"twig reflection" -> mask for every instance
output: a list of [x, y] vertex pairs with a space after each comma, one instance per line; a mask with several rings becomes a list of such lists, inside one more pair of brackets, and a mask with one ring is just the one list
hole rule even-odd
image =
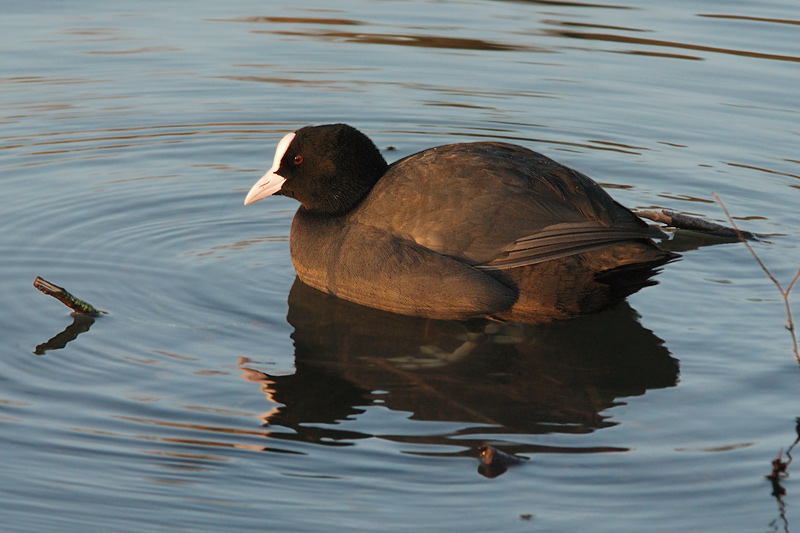
[[792, 461], [791, 453], [793, 449], [800, 441], [800, 417], [795, 419], [795, 428], [797, 436], [794, 442], [786, 449], [785, 453], [787, 460], [783, 461], [783, 450], [779, 451], [778, 455], [772, 462], [772, 472], [766, 476], [770, 480], [773, 490], [772, 494], [776, 499], [778, 504], [779, 516], [769, 524], [776, 532], [778, 529], [778, 524], [783, 524], [783, 530], [788, 533], [789, 529], [788, 519], [786, 517], [786, 505], [783, 498], [786, 494], [786, 490], [781, 483], [781, 480], [788, 477], [788, 467]]
[[45, 342], [36, 346], [34, 354], [39, 355], [43, 355], [48, 351], [62, 349], [70, 342], [76, 339], [82, 333], [87, 332], [95, 321], [94, 318], [88, 315], [76, 313], [72, 315], [73, 319], [72, 323], [65, 328], [64, 330]]

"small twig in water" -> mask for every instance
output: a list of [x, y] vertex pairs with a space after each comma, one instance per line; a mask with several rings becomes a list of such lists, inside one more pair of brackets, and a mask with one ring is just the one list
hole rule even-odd
[[757, 239], [757, 235], [745, 231], [741, 231], [694, 217], [666, 210], [656, 211], [645, 210], [636, 212], [639, 217], [646, 218], [673, 228], [695, 231], [710, 235], [733, 239], [740, 238], [740, 234], [749, 239]]
[[44, 293], [57, 299], [72, 309], [77, 313], [95, 316], [106, 313], [96, 308], [89, 303], [75, 297], [63, 288], [56, 285], [42, 278], [37, 276], [33, 283], [34, 287]]
[[490, 445], [482, 445], [478, 448], [480, 456], [480, 459], [482, 463], [488, 466], [501, 466], [505, 467], [514, 465], [521, 464], [525, 459], [503, 452], [496, 448]]
[[714, 193], [711, 194], [722, 208], [727, 218], [737, 233], [739, 240], [743, 242], [758, 264], [777, 288], [783, 297], [787, 319], [787, 323], [786, 328], [789, 330], [793, 344], [793, 351], [796, 362], [800, 365], [800, 354], [798, 351], [798, 346], [788, 298], [789, 293], [800, 276], [800, 269], [794, 276], [785, 290], [780, 283], [763, 263], [734, 221], [721, 199]]

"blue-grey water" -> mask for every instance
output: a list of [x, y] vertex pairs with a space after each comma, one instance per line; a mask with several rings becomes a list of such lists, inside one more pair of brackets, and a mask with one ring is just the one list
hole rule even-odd
[[[475, 332], [466, 324], [425, 321], [376, 312], [322, 296], [296, 283], [288, 248], [289, 226], [297, 203], [282, 197], [243, 207], [244, 194], [270, 164], [277, 140], [302, 125], [345, 121], [368, 133], [391, 161], [433, 145], [486, 138], [521, 143], [590, 175], [629, 208], [664, 208], [724, 223], [716, 192], [742, 227], [769, 236], [754, 248], [784, 287], [800, 266], [800, 10], [794, 0], [747, 2], [403, 0], [172, 2], [8, 2], [2, 3], [0, 66], [0, 529], [11, 531], [260, 531], [788, 531], [800, 528], [800, 465], [790, 464], [778, 490], [766, 479], [774, 459], [797, 439], [800, 381], [782, 298], [743, 245], [688, 242], [683, 260], [667, 266], [655, 285], [615, 309], [572, 322]], [[78, 316], [31, 286], [40, 275], [109, 313], [93, 320]], [[485, 443], [527, 460], [505, 472], [481, 468], [477, 448]], [[799, 315], [800, 296], [790, 295]]]

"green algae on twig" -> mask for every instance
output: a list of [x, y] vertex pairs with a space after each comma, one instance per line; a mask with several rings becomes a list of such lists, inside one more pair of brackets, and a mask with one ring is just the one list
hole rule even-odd
[[106, 312], [98, 309], [86, 302], [74, 296], [63, 288], [56, 285], [38, 276], [37, 276], [33, 283], [34, 287], [44, 293], [55, 298], [67, 306], [74, 310], [75, 313], [94, 316], [101, 314], [106, 314]]

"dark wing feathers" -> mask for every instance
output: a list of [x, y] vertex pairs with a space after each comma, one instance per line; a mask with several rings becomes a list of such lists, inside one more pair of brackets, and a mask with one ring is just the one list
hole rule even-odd
[[532, 235], [519, 239], [503, 250], [494, 260], [474, 266], [479, 269], [496, 270], [530, 265], [558, 258], [577, 254], [636, 239], [650, 238], [647, 228], [605, 227], [591, 221], [577, 223], [565, 223], [552, 225]]

